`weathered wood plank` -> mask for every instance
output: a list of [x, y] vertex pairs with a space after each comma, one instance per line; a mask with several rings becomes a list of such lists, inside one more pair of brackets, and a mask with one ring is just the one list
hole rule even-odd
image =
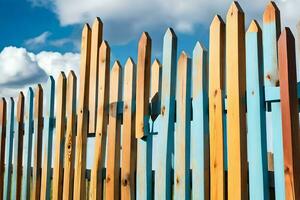
[[228, 153], [228, 199], [247, 199], [247, 151], [246, 116], [245, 112], [246, 104], [245, 106], [246, 93], [245, 54], [245, 37], [244, 18], [244, 14], [240, 6], [237, 2], [233, 2], [227, 14], [226, 35], [226, 65], [228, 73], [226, 73], [227, 91], [227, 131]]
[[45, 102], [44, 106], [43, 127], [44, 125], [43, 134], [43, 153], [41, 184], [41, 195], [40, 199], [45, 200], [46, 200], [50, 199], [51, 179], [52, 156], [52, 150], [54, 122], [54, 105], [55, 87], [55, 83], [54, 79], [51, 75], [48, 79], [45, 90], [44, 91]]
[[[7, 106], [5, 98], [1, 98], [0, 105], [0, 194], [4, 194], [3, 193], [4, 176], [5, 164], [5, 144], [6, 134], [7, 112]], [[0, 195], [0, 199], [2, 200], [4, 198], [2, 197], [4, 196]]]
[[63, 181], [63, 166], [64, 154], [63, 156], [64, 151], [65, 139], [66, 117], [66, 92], [67, 82], [65, 74], [61, 72], [58, 78], [57, 84], [56, 97], [56, 124], [55, 141], [54, 146], [55, 144], [54, 156], [53, 169], [52, 192], [52, 199], [57, 200], [58, 200], [62, 199], [63, 187], [62, 189]]
[[141, 37], [139, 41], [138, 48], [138, 55], [136, 85], [136, 124], [135, 128], [137, 141], [137, 164], [136, 187], [136, 199], [147, 200], [152, 198], [152, 135], [149, 135], [149, 108], [150, 76], [151, 48], [152, 44], [151, 39], [148, 33], [144, 32]]
[[102, 178], [103, 180], [102, 172], [105, 162], [105, 156], [106, 144], [107, 132], [108, 114], [109, 92], [110, 70], [110, 49], [109, 44], [105, 41], [103, 41], [100, 47], [99, 53], [100, 53], [99, 57], [99, 61], [98, 90], [97, 89], [98, 95], [97, 119], [96, 130], [95, 147], [94, 164], [93, 164], [91, 180], [90, 185], [90, 199], [103, 199], [103, 189]]
[[103, 24], [100, 18], [96, 17], [92, 27], [91, 43], [90, 74], [89, 85], [90, 89], [89, 94], [90, 95], [89, 100], [89, 133], [95, 133], [96, 129], [97, 116], [98, 98], [97, 92], [98, 92], [99, 65], [99, 48], [101, 44], [102, 40]]
[[[264, 79], [265, 93], [271, 89], [268, 88], [280, 85], [279, 84], [278, 77], [278, 70], [277, 47], [277, 41], [279, 37], [281, 27], [280, 26], [280, 12], [275, 3], [271, 1], [266, 7], [263, 16], [263, 45], [264, 75]], [[271, 104], [272, 130], [273, 145], [274, 155], [274, 168], [275, 190], [275, 195], [277, 199], [285, 199], [284, 173], [283, 147], [282, 137], [281, 114], [280, 102], [276, 102]]]
[[225, 152], [224, 151], [224, 122], [224, 97], [225, 89], [224, 85], [225, 71], [225, 24], [220, 16], [215, 16], [211, 24], [210, 29], [210, 36], [209, 79], [209, 109], [210, 149], [210, 199], [225, 199], [225, 183], [224, 162], [225, 164], [224, 156]]
[[107, 153], [106, 188], [106, 199], [120, 199], [120, 158], [121, 136], [121, 120], [118, 116], [117, 111], [118, 102], [122, 99], [122, 87], [121, 89], [122, 82], [121, 75], [122, 77], [122, 69], [119, 62], [117, 60], [113, 66], [110, 77], [110, 88], [109, 111], [108, 137], [107, 143], [108, 143]]
[[152, 123], [154, 123], [154, 122], [158, 116], [160, 111], [161, 95], [161, 91], [162, 83], [161, 85], [162, 73], [162, 68], [161, 64], [158, 59], [155, 59], [151, 67], [151, 84], [150, 93], [151, 111], [151, 115]]
[[12, 193], [11, 198], [14, 199], [19, 200], [21, 197], [21, 189], [22, 169], [22, 164], [23, 144], [24, 124], [24, 96], [22, 92], [21, 91], [18, 97], [17, 111], [16, 116], [16, 121], [14, 134], [14, 138], [13, 163], [13, 167], [12, 188]]
[[7, 127], [6, 134], [6, 142], [5, 155], [5, 168], [4, 179], [3, 198], [5, 200], [10, 199], [11, 191], [11, 181], [12, 161], [12, 157], [13, 143], [14, 125], [15, 121], [14, 116], [14, 102], [13, 98], [10, 98], [8, 102], [7, 111], [7, 124], [6, 129]]
[[136, 66], [133, 60], [130, 57], [125, 64], [124, 79], [124, 95], [123, 99], [124, 105], [123, 117], [122, 150], [122, 162], [121, 167], [122, 165], [121, 174], [121, 199], [128, 200], [135, 199], [135, 182], [136, 156], [136, 149], [135, 126], [135, 116], [134, 109], [135, 91], [136, 87], [135, 83], [136, 79]]
[[155, 199], [171, 199], [171, 172], [172, 166], [171, 159], [174, 143], [174, 135], [175, 101], [176, 82], [177, 50], [177, 37], [173, 30], [169, 28], [164, 35], [163, 50], [162, 84], [161, 99], [161, 126], [156, 140], [160, 149], [157, 158], [157, 168], [155, 174]]
[[77, 128], [76, 145], [75, 162], [74, 185], [74, 192], [73, 198], [77, 200], [85, 200], [85, 181], [86, 159], [86, 148], [88, 129], [88, 109], [89, 87], [90, 58], [91, 34], [91, 30], [88, 24], [85, 24], [82, 33], [81, 53], [80, 64], [80, 81], [79, 96], [77, 116]]
[[264, 91], [263, 82], [263, 76], [262, 43], [262, 32], [258, 24], [254, 19], [251, 23], [246, 34], [246, 71], [247, 79], [246, 77], [247, 95], [247, 106], [248, 144], [247, 143], [248, 148], [249, 178], [249, 193], [250, 199], [269, 199], [268, 165], [267, 148], [266, 120]]
[[39, 200], [40, 198], [41, 186], [41, 170], [42, 150], [42, 145], [43, 117], [43, 91], [42, 87], [39, 83], [38, 85], [35, 92], [34, 103], [34, 144], [33, 165], [32, 186], [32, 195], [31, 199], [35, 200]]
[[66, 103], [67, 101], [66, 110], [67, 124], [65, 140], [64, 158], [64, 162], [63, 193], [63, 200], [70, 200], [74, 198], [72, 198], [73, 192], [74, 168], [75, 147], [76, 125], [76, 105], [77, 83], [77, 79], [75, 73], [71, 70], [68, 75], [67, 82], [67, 86]]
[[182, 52], [178, 60], [178, 68], [176, 88], [176, 97], [177, 101], [176, 105], [176, 109], [179, 114], [176, 115], [176, 127], [174, 139], [174, 199], [181, 200], [190, 199], [190, 140], [191, 102], [191, 61], [185, 52]]
[[300, 146], [299, 123], [297, 89], [296, 57], [295, 52], [295, 39], [290, 29], [289, 28], [285, 28], [280, 37], [278, 41], [278, 56], [279, 70], [280, 86], [280, 90], [282, 117], [282, 127], [284, 162], [285, 187], [286, 191], [285, 196], [286, 199], [300, 199]]
[[24, 130], [23, 151], [23, 162], [22, 183], [22, 199], [30, 199], [30, 187], [31, 169], [32, 151], [32, 147], [33, 127], [33, 105], [34, 93], [31, 87], [27, 90], [27, 91], [25, 103], [24, 120]]

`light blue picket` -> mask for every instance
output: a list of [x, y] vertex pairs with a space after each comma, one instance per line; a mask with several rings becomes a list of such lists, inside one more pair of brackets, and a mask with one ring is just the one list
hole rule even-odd
[[[176, 116], [176, 128], [174, 138], [174, 200], [181, 200], [190, 199], [190, 150], [191, 114], [191, 61], [185, 52], [182, 52], [179, 58], [178, 63], [178, 68], [176, 88], [176, 100], [177, 98], [176, 109], [178, 114]], [[193, 159], [198, 159], [197, 157]]]
[[31, 87], [29, 87], [26, 96], [24, 112], [24, 130], [23, 151], [23, 167], [22, 182], [22, 186], [21, 199], [29, 199], [30, 197], [30, 187], [31, 167], [32, 148], [32, 144], [33, 124], [33, 99], [34, 95], [33, 91]]
[[11, 97], [8, 102], [7, 111], [7, 125], [6, 136], [5, 163], [4, 185], [3, 194], [3, 199], [6, 200], [10, 199], [11, 180], [12, 162], [13, 139], [14, 131], [14, 124], [15, 120], [14, 115], [14, 99]]
[[208, 103], [208, 54], [206, 50], [198, 41], [193, 51], [192, 70], [192, 89], [193, 120], [191, 126], [191, 158], [192, 180], [192, 196], [194, 200], [202, 200], [207, 199], [209, 191], [209, 179], [209, 128]]
[[[269, 88], [275, 88], [278, 81], [278, 69], [277, 46], [277, 40], [279, 36], [280, 32], [280, 13], [277, 7], [274, 2], [270, 2], [267, 6], [264, 13], [263, 28], [263, 55], [264, 77], [265, 93], [268, 93]], [[273, 140], [273, 147], [274, 151], [273, 153], [274, 165], [275, 193], [276, 199], [285, 199], [285, 186], [284, 171], [283, 148], [282, 134], [281, 117], [281, 113], [280, 102], [275, 103], [271, 103], [272, 128]]]
[[249, 194], [251, 200], [262, 199], [269, 199], [268, 167], [267, 152], [266, 118], [265, 107], [265, 101], [263, 89], [263, 80], [262, 45], [262, 32], [257, 22], [253, 20], [246, 34], [246, 76], [247, 106], [248, 142], [247, 147], [248, 145], [249, 181]]
[[174, 32], [170, 27], [166, 32], [164, 37], [163, 48], [162, 80], [161, 107], [161, 124], [159, 132], [156, 139], [157, 145], [160, 149], [156, 159], [157, 159], [157, 168], [155, 174], [155, 199], [171, 199], [171, 175], [172, 165], [171, 161], [174, 142], [174, 128], [175, 106], [175, 96], [176, 74], [177, 44], [177, 37]]

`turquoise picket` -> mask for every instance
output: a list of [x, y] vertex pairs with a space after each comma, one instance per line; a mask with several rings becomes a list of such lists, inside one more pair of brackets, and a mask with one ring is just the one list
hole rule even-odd
[[267, 152], [266, 118], [265, 107], [265, 101], [263, 89], [263, 80], [262, 45], [262, 32], [257, 22], [253, 20], [246, 34], [246, 71], [247, 111], [248, 139], [247, 147], [248, 145], [249, 183], [249, 194], [251, 200], [262, 199], [269, 199], [268, 169]]
[[[54, 121], [54, 108], [55, 86], [55, 82], [52, 76], [49, 76], [48, 80], [45, 87], [44, 94], [45, 101], [44, 106], [44, 118], [43, 139], [43, 150], [42, 175], [43, 173], [42, 180], [42, 186], [46, 188], [40, 190], [44, 191], [43, 190], [45, 191], [45, 199], [50, 199], [50, 192], [51, 186], [50, 188], [51, 180], [51, 172], [52, 150], [53, 137]], [[44, 180], [46, 184], [44, 186], [43, 183]]]
[[174, 200], [190, 200], [190, 139], [191, 126], [190, 128], [191, 120], [191, 60], [184, 51], [182, 52], [179, 58], [178, 63], [178, 68], [176, 90], [176, 97], [177, 101], [176, 105], [176, 109], [178, 113], [176, 116], [176, 128], [174, 136]]
[[204, 200], [210, 194], [208, 189], [209, 185], [208, 175], [209, 177], [209, 127], [208, 104], [208, 54], [206, 50], [198, 41], [193, 51], [192, 70], [192, 94], [193, 120], [191, 126], [191, 158], [192, 180], [192, 195], [193, 199], [198, 200]]
[[8, 102], [7, 111], [7, 125], [6, 136], [5, 163], [4, 185], [3, 194], [3, 199], [6, 200], [10, 199], [11, 181], [12, 161], [13, 140], [14, 132], [14, 125], [15, 121], [14, 112], [14, 99], [11, 97]]
[[[264, 75], [264, 79], [265, 93], [267, 94], [269, 90], [274, 90], [275, 87], [278, 91], [280, 87], [276, 87], [278, 83], [278, 69], [277, 46], [277, 40], [279, 36], [280, 32], [280, 13], [274, 2], [270, 2], [267, 7], [264, 14], [263, 27], [263, 57]], [[284, 171], [283, 148], [282, 134], [281, 117], [281, 113], [280, 102], [273, 103], [272, 101], [271, 107], [272, 125], [273, 143], [274, 175], [275, 189], [275, 193], [276, 199], [285, 199], [285, 184]]]
[[29, 199], [30, 197], [30, 187], [31, 167], [32, 149], [32, 145], [33, 125], [33, 103], [34, 93], [31, 87], [30, 87], [27, 92], [25, 101], [24, 116], [24, 129], [23, 150], [23, 167], [22, 182], [22, 186], [21, 199]]
[[156, 139], [157, 145], [160, 149], [156, 159], [157, 164], [157, 168], [155, 174], [155, 199], [171, 199], [171, 175], [172, 165], [171, 161], [174, 142], [174, 134], [175, 100], [176, 71], [177, 47], [177, 37], [174, 32], [170, 27], [166, 32], [164, 37], [163, 48], [162, 78], [161, 108], [161, 116], [160, 121], [161, 125]]

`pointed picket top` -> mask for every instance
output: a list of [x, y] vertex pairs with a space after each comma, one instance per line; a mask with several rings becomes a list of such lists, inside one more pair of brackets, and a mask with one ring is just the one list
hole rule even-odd
[[261, 32], [261, 30], [260, 26], [256, 20], [252, 20], [252, 22], [251, 22], [247, 31], [248, 32]]
[[276, 22], [280, 23], [280, 11], [277, 6], [275, 2], [271, 1], [267, 4], [267, 5], [264, 12], [263, 17], [263, 19], [264, 23], [268, 23], [276, 21]]
[[177, 36], [175, 32], [172, 28], [169, 27], [166, 31], [164, 36], [164, 40], [168, 40], [177, 39]]
[[204, 51], [208, 51], [207, 50], [199, 41], [197, 41], [193, 50], [193, 57], [195, 57], [195, 56], [203, 54]]
[[217, 29], [215, 28], [222, 26], [220, 25], [225, 25], [225, 23], [221, 16], [217, 15], [216, 14], [212, 21], [210, 26], [210, 30], [212, 30]]
[[62, 71], [61, 71], [58, 78], [58, 85], [61, 81], [62, 83], [65, 79], [66, 81], [66, 77], [64, 72]]
[[227, 13], [227, 18], [230, 17], [234, 16], [236, 13], [240, 13], [243, 14], [244, 12], [241, 7], [237, 1], [233, 1]]
[[134, 64], [134, 62], [132, 58], [130, 57], [129, 57], [126, 62], [125, 67], [125, 68], [132, 67]]
[[71, 70], [68, 75], [68, 76], [67, 80], [73, 82], [76, 80], [77, 80], [77, 78], [75, 72], [72, 70]]
[[96, 17], [93, 23], [92, 28], [94, 30], [101, 28], [102, 30], [103, 24], [102, 20], [98, 17]]
[[18, 96], [17, 115], [17, 121], [20, 121], [22, 117], [24, 114], [24, 98], [25, 100], [23, 92], [20, 92]]
[[142, 47], [149, 45], [151, 45], [151, 38], [148, 33], [149, 32], [143, 32], [140, 38], [138, 46], [139, 46], [139, 49]]
[[88, 23], [85, 23], [82, 30], [82, 35], [86, 34], [88, 31], [91, 31], [91, 29]]
[[119, 61], [117, 60], [116, 60], [113, 65], [112, 70], [113, 71], [120, 71], [121, 67], [121, 65]]
[[[105, 40], [103, 40], [100, 46], [100, 53], [99, 51], [100, 54], [106, 52], [110, 52], [110, 48], [109, 43]], [[101, 60], [100, 61], [101, 63]]]
[[178, 62], [178, 68], [187, 67], [188, 65], [187, 64], [183, 64], [183, 63], [187, 63], [188, 59], [188, 56], [186, 52], [184, 51], [182, 51], [179, 57]]
[[162, 66], [161, 65], [160, 61], [156, 58], [153, 62], [152, 67], [151, 65], [151, 69], [155, 69], [153, 68], [158, 69]]

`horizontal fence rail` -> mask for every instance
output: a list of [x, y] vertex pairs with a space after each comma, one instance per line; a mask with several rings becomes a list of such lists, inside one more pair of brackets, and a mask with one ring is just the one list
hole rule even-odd
[[[300, 86], [297, 82], [296, 71], [295, 39], [290, 29], [286, 28], [281, 32], [280, 12], [274, 1], [268, 4], [263, 14], [262, 26], [254, 19], [245, 30], [245, 15], [238, 2], [233, 2], [229, 9], [225, 21], [217, 14], [210, 23], [209, 48], [205, 48], [200, 42], [196, 43], [191, 56], [184, 52], [178, 52], [176, 34], [172, 28], [168, 28], [163, 39], [162, 62], [157, 59], [152, 59], [152, 40], [147, 32], [143, 32], [138, 43], [137, 61], [129, 57], [124, 66], [117, 60], [112, 63], [109, 43], [102, 38], [103, 24], [97, 17], [91, 29], [87, 23], [82, 30], [81, 52], [79, 82], [73, 70], [67, 74], [61, 72], [56, 82], [51, 75], [46, 84], [27, 89], [25, 96], [21, 91], [18, 98], [0, 99], [0, 199], [133, 199], [143, 200], [158, 199], [253, 199], [300, 199], [300, 146], [298, 101], [300, 97]], [[91, 161], [91, 168], [87, 170], [87, 161]], [[272, 152], [266, 147], [271, 143], [273, 147]], [[272, 129], [267, 131], [268, 123]]]

